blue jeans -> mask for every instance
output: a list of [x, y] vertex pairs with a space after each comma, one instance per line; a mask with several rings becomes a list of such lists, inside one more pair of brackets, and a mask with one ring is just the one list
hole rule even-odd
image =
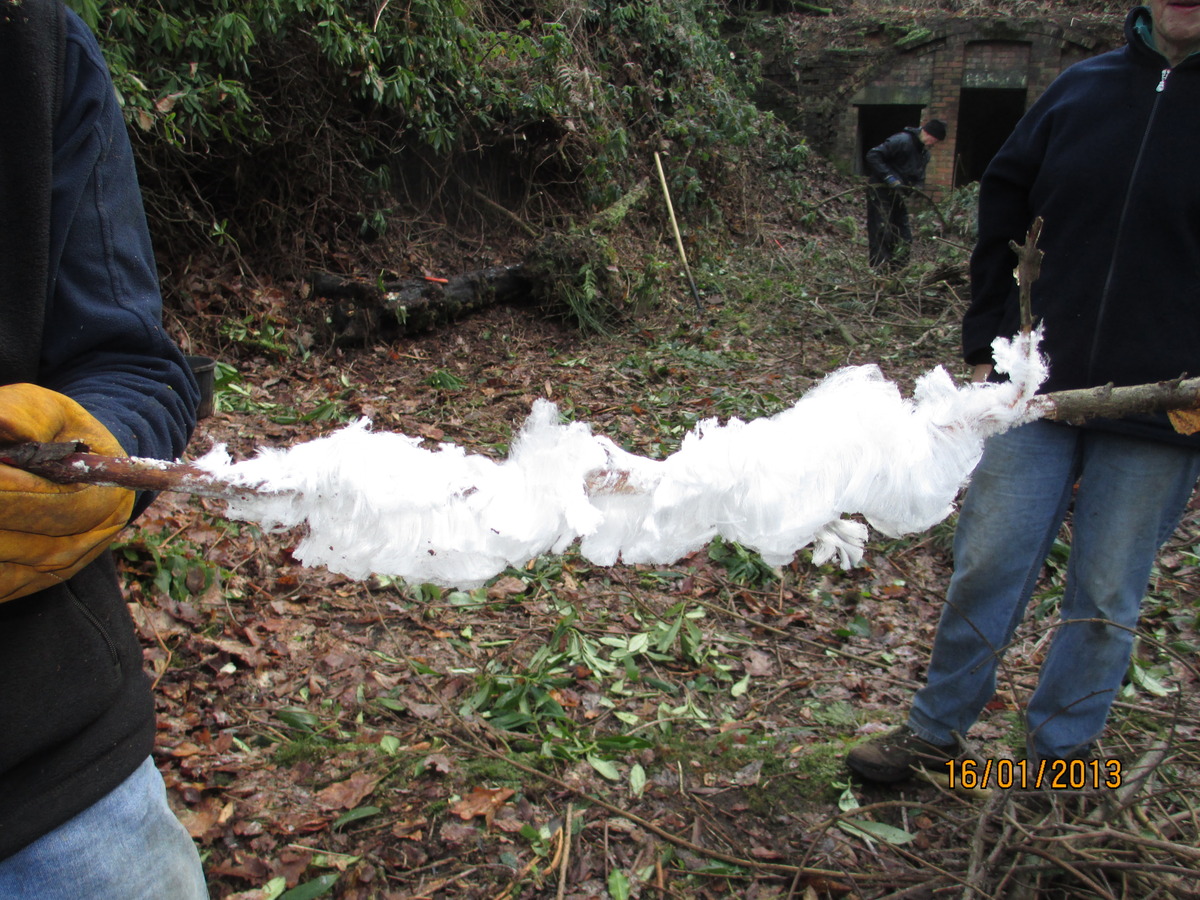
[[88, 809], [0, 863], [0, 900], [201, 900], [208, 897], [199, 856], [192, 839], [168, 806], [164, 783], [150, 757], [128, 779]]
[[1139, 610], [1157, 551], [1175, 529], [1200, 474], [1200, 451], [1103, 432], [1037, 421], [990, 438], [963, 501], [954, 543], [955, 568], [937, 631], [925, 687], [915, 695], [908, 723], [917, 735], [939, 744], [953, 743], [952, 731], [965, 735], [994, 693], [997, 666], [1026, 610], [1046, 557], [1074, 498], [1072, 544], [1061, 607], [1060, 619], [1026, 711], [1029, 751], [1041, 757], [1071, 757], [1099, 736], [1129, 663]]

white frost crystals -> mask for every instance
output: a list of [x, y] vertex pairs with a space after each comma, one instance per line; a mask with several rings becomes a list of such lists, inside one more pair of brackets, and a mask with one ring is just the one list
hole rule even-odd
[[984, 437], [1037, 417], [1029, 401], [1047, 375], [1037, 333], [994, 344], [997, 369], [1012, 375], [1008, 383], [958, 386], [941, 367], [922, 375], [910, 401], [872, 365], [847, 368], [831, 374], [789, 409], [766, 419], [701, 422], [670, 457], [657, 461], [626, 452], [582, 423], [560, 424], [556, 406], [539, 399], [503, 461], [498, 462], [447, 443], [428, 451], [414, 437], [370, 430], [367, 420], [286, 450], [262, 449], [250, 460], [234, 464], [219, 446], [196, 463], [217, 477], [256, 488], [253, 497], [229, 502], [229, 517], [257, 522], [268, 530], [301, 527], [305, 534], [293, 553], [304, 565], [321, 565], [354, 579], [376, 574], [463, 588], [478, 586], [507, 567], [580, 542], [580, 552], [594, 564], [673, 563], [719, 535], [758, 551], [769, 564], [782, 564], [810, 543], [817, 563], [836, 557], [845, 568], [860, 561], [868, 528], [847, 515], [861, 514], [878, 531], [893, 536], [927, 529], [950, 514], [956, 496], [980, 457]]

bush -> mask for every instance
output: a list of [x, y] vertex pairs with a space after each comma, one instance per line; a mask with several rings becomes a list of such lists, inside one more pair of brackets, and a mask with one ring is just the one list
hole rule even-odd
[[728, 13], [711, 0], [677, 0], [663, 4], [596, 2], [564, 5], [546, 0], [526, 6], [458, 0], [339, 2], [332, 0], [160, 0], [153, 4], [67, 0], [99, 35], [135, 140], [152, 228], [170, 258], [216, 250], [258, 268], [333, 266], [339, 254], [361, 254], [363, 243], [382, 238], [397, 221], [421, 216], [454, 224], [465, 207], [517, 209], [525, 220], [542, 221], [610, 201], [646, 172], [654, 150], [667, 148], [676, 158], [670, 170], [676, 207], [682, 214], [712, 201], [706, 194], [738, 170], [739, 155], [766, 136], [775, 139], [775, 156], [796, 160], [794, 141], [749, 101], [758, 74], [752, 60], [735, 66], [719, 32]]

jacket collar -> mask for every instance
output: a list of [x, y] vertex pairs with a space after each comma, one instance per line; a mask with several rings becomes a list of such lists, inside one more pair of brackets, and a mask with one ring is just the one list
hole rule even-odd
[[[1159, 63], [1165, 62], [1165, 58], [1157, 48], [1153, 32], [1153, 26], [1150, 8], [1143, 6], [1139, 6], [1132, 9], [1128, 14], [1125, 25], [1125, 36], [1131, 47], [1136, 51], [1153, 53], [1158, 59]], [[1191, 63], [1200, 57], [1200, 50], [1189, 55], [1184, 61]]]

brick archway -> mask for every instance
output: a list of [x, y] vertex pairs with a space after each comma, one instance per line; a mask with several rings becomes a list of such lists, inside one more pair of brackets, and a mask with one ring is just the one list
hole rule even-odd
[[922, 38], [903, 47], [890, 59], [882, 60], [867, 73], [863, 84], [851, 97], [838, 145], [861, 146], [865, 109], [875, 118], [881, 106], [920, 107], [920, 114], [909, 125], [934, 117], [946, 120], [951, 132], [934, 154], [927, 177], [928, 190], [935, 196], [977, 179], [1024, 111], [1067, 66], [1109, 48], [1090, 35], [1071, 33], [1069, 29], [1048, 23], [962, 22], [926, 32]]

